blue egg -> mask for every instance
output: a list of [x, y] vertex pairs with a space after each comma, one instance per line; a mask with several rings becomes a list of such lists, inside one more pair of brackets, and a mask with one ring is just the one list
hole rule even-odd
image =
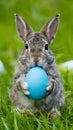
[[38, 66], [34, 66], [36, 67], [31, 68], [28, 73], [27, 73], [25, 78], [25, 82], [27, 82], [28, 86], [28, 90], [30, 93], [29, 98], [33, 99], [34, 100], [39, 100], [45, 97], [46, 93], [46, 89], [48, 82], [49, 78], [48, 80], [48, 76], [44, 69]]

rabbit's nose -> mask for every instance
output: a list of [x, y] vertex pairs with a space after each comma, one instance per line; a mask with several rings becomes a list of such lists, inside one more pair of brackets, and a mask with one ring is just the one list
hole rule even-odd
[[38, 64], [38, 60], [37, 56], [34, 60], [36, 66]]
[[41, 54], [39, 53], [34, 53], [31, 55], [36, 66], [38, 64], [39, 60]]

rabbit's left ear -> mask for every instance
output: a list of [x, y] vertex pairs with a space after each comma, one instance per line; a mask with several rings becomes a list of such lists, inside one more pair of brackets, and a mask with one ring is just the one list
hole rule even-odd
[[25, 42], [28, 35], [29, 35], [34, 32], [33, 31], [33, 30], [30, 26], [22, 17], [17, 14], [15, 14], [15, 18], [17, 29], [22, 40]]
[[60, 14], [57, 15], [50, 20], [41, 30], [40, 33], [41, 33], [47, 37], [50, 43], [52, 41], [55, 36], [57, 29], [59, 21], [60, 17], [59, 19]]

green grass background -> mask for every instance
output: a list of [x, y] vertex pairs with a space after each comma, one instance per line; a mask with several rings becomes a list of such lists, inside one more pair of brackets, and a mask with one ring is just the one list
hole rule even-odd
[[66, 104], [63, 110], [62, 109], [62, 113], [61, 117], [57, 117], [57, 118], [52, 120], [48, 119], [48, 113], [46, 118], [41, 112], [40, 115], [38, 115], [26, 116], [22, 111], [21, 115], [14, 107], [11, 103], [9, 97], [8, 93], [11, 85], [14, 71], [14, 67], [16, 66], [17, 62], [18, 56], [24, 46], [21, 40], [18, 36], [15, 25], [14, 14], [15, 13], [17, 13], [24, 17], [33, 28], [36, 32], [40, 30], [45, 23], [53, 16], [59, 13], [61, 14], [60, 19], [60, 23], [56, 37], [51, 46], [51, 48], [55, 54], [57, 62], [58, 65], [66, 61], [71, 60], [73, 59], [73, 0], [24, 0], [0, 0], [0, 60], [2, 60], [4, 64], [6, 70], [4, 75], [0, 75], [0, 130], [50, 130], [73, 130], [73, 74], [72, 74], [67, 70], [64, 71], [60, 69], [62, 81], [64, 85], [65, 91], [66, 100]]

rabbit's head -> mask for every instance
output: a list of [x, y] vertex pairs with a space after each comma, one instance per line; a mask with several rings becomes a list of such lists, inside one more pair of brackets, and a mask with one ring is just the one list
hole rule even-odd
[[40, 32], [36, 33], [33, 31], [33, 30], [22, 17], [16, 14], [15, 15], [15, 16], [16, 21], [17, 29], [21, 38], [24, 42], [25, 46], [25, 51], [29, 53], [31, 58], [32, 58], [35, 64], [37, 65], [38, 63], [41, 64], [40, 61], [41, 61], [40, 58], [43, 57], [42, 59], [42, 61], [45, 56], [45, 53], [46, 55], [48, 50], [50, 56], [50, 54], [51, 54], [49, 46], [50, 46], [50, 44], [54, 37], [56, 33], [58, 25], [59, 19], [59, 14], [54, 17], [48, 22], [46, 23], [48, 24], [44, 25]]

